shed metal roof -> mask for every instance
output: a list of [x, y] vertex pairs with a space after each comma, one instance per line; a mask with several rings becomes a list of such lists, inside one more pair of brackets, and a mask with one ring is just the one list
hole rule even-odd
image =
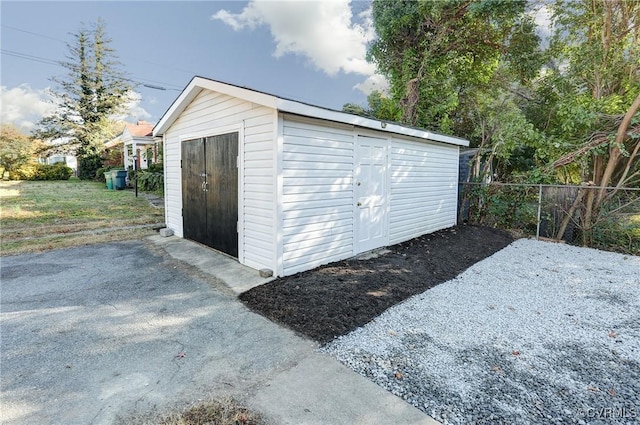
[[440, 134], [417, 128], [402, 125], [397, 123], [373, 119], [317, 106], [280, 97], [248, 88], [234, 85], [202, 77], [195, 76], [162, 117], [153, 130], [153, 136], [160, 136], [167, 130], [199, 93], [203, 90], [209, 90], [221, 93], [283, 112], [371, 129], [383, 132], [408, 136], [462, 146], [469, 146], [469, 141], [459, 138]]

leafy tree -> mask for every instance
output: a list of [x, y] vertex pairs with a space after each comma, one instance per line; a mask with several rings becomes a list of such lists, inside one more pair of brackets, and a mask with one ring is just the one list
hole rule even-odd
[[32, 161], [39, 150], [39, 144], [30, 137], [22, 133], [18, 128], [11, 124], [3, 124], [0, 128], [0, 166], [2, 170], [1, 178], [7, 172], [12, 173]]
[[[491, 95], [479, 96], [469, 99], [470, 104], [466, 109], [471, 127], [468, 134], [473, 139], [477, 141], [479, 149], [478, 154], [473, 158], [472, 177], [477, 180], [483, 179], [492, 171], [500, 181], [507, 181], [521, 179], [528, 177], [528, 172], [536, 167], [538, 163], [535, 152], [540, 145], [544, 143], [544, 136], [527, 119], [512, 93], [497, 87]], [[493, 170], [489, 169], [490, 165], [494, 166]]]
[[589, 243], [591, 231], [601, 216], [599, 210], [605, 200], [614, 196], [619, 188], [640, 185], [640, 60], [640, 3], [621, 0], [566, 0], [556, 2], [553, 6], [554, 35], [550, 46], [551, 66], [538, 87], [536, 102], [531, 105], [535, 112], [530, 114], [540, 129], [544, 131], [551, 143], [557, 150], [553, 164], [556, 169], [572, 168], [579, 171], [579, 180], [597, 186], [612, 186], [616, 189], [583, 190], [579, 198], [585, 205], [581, 222], [585, 244]]
[[362, 106], [358, 104], [350, 103], [348, 103], [343, 105], [342, 111], [350, 114], [364, 116], [369, 116], [369, 112]]
[[563, 136], [569, 143], [567, 148], [574, 148], [569, 157], [560, 160], [558, 165], [570, 159], [580, 159], [584, 166], [582, 179], [606, 186], [616, 180], [620, 183], [630, 182], [628, 172], [623, 181], [613, 178], [622, 176], [613, 172], [624, 151], [626, 158], [633, 161], [631, 154], [638, 146], [637, 135], [625, 133], [638, 121], [633, 119], [638, 110], [638, 98], [640, 91], [640, 3], [621, 0], [598, 1], [576, 0], [555, 3], [554, 20], [557, 27], [553, 42], [553, 48], [559, 62], [563, 62], [566, 66], [550, 74], [550, 78], [555, 79], [556, 94], [553, 105], [556, 112], [551, 122], [550, 133], [556, 136]]
[[400, 122], [402, 111], [394, 100], [386, 96], [379, 91], [374, 91], [367, 97], [368, 109], [358, 104], [348, 103], [343, 106], [343, 111], [349, 113], [382, 120], [393, 121]]
[[82, 27], [73, 37], [73, 42], [68, 44], [68, 60], [59, 63], [68, 71], [65, 77], [51, 79], [59, 85], [53, 94], [58, 107], [54, 114], [43, 119], [39, 124], [38, 137], [48, 139], [62, 139], [75, 148], [79, 159], [79, 178], [92, 178], [100, 164], [99, 158], [105, 141], [113, 136], [111, 120], [114, 115], [121, 112], [127, 100], [127, 93], [131, 88], [119, 67], [114, 50], [110, 46], [111, 41], [106, 34], [103, 21], [99, 20], [89, 29]]
[[396, 102], [379, 91], [373, 91], [368, 97], [367, 99], [369, 107], [369, 114], [377, 119], [400, 122], [402, 115], [402, 110]]
[[390, 99], [397, 107], [383, 109], [404, 123], [460, 135], [471, 140], [473, 146], [480, 147], [472, 169], [477, 179], [492, 170], [487, 166], [493, 163], [499, 176], [507, 180], [515, 170], [521, 174], [537, 164], [536, 158], [522, 158], [535, 150], [535, 146], [541, 143], [541, 134], [530, 124], [522, 111], [523, 103], [529, 97], [531, 81], [537, 76], [543, 61], [534, 20], [526, 13], [526, 1], [478, 0], [394, 1], [377, 0], [373, 6], [374, 23], [379, 37], [370, 48], [369, 56], [390, 81]]
[[402, 108], [401, 120], [407, 124], [429, 128], [443, 132], [455, 132], [462, 105], [471, 103], [465, 98], [478, 96], [479, 90], [487, 94], [486, 88], [500, 81], [495, 76], [500, 69], [507, 69], [520, 80], [526, 81], [536, 74], [540, 61], [533, 21], [524, 14], [526, 0], [468, 0], [394, 1], [376, 0], [373, 5], [373, 18], [378, 38], [369, 49], [369, 56], [377, 65], [380, 71], [390, 80], [390, 95]]

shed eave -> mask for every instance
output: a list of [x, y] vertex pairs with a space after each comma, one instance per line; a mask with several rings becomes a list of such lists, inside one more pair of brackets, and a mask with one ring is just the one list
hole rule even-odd
[[400, 125], [396, 123], [382, 121], [314, 106], [301, 103], [285, 99], [278, 98], [277, 109], [283, 112], [347, 124], [383, 132], [409, 136], [418, 138], [461, 146], [469, 146], [469, 141], [464, 139], [448, 136], [419, 129]]
[[372, 119], [282, 98], [254, 90], [202, 77], [196, 76], [190, 82], [155, 126], [152, 133], [154, 137], [162, 136], [198, 94], [203, 90], [210, 90], [234, 97], [282, 112], [347, 124], [383, 132], [402, 135], [460, 146], [469, 146], [469, 141], [456, 137], [443, 135], [412, 127], [408, 127], [395, 123]]
[[176, 99], [154, 127], [152, 133], [154, 137], [163, 135], [166, 130], [170, 127], [202, 89], [196, 84], [196, 80], [194, 77], [187, 86]]
[[167, 130], [199, 93], [203, 90], [209, 90], [245, 100], [261, 106], [276, 108], [277, 101], [277, 97], [242, 87], [224, 83], [206, 78], [195, 76], [178, 97], [156, 125], [153, 130], [153, 137], [161, 136]]

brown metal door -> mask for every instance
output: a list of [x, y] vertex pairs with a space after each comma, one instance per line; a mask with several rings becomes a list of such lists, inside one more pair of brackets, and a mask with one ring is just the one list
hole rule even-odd
[[186, 141], [182, 143], [183, 218], [183, 227], [184, 237], [204, 244], [235, 257], [238, 257], [238, 235], [237, 231], [238, 209], [238, 171], [237, 167], [238, 147], [238, 132], [205, 138]]

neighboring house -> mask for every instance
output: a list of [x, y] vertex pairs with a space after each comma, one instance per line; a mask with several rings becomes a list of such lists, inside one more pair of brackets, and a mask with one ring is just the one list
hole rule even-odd
[[195, 76], [154, 128], [154, 136], [162, 136], [164, 145], [165, 223], [178, 236], [197, 241], [237, 258], [239, 262], [255, 269], [270, 269], [278, 276], [289, 275], [378, 248], [397, 243], [456, 224], [459, 146], [468, 146], [468, 141], [423, 130], [326, 109]]
[[37, 161], [44, 164], [52, 165], [58, 163], [63, 163], [73, 169], [73, 176], [77, 175], [78, 166], [76, 157], [73, 151], [65, 147], [68, 142], [69, 138], [60, 138], [58, 139], [54, 139], [47, 142], [50, 148], [49, 153], [44, 156], [38, 158]]
[[50, 165], [58, 163], [63, 163], [74, 170], [74, 175], [77, 170], [77, 160], [76, 156], [71, 155], [57, 154], [49, 156], [45, 159], [45, 163]]
[[134, 168], [134, 159], [137, 163], [137, 169], [147, 169], [153, 163], [158, 162], [158, 147], [159, 139], [155, 139], [152, 134], [153, 124], [145, 121], [138, 121], [134, 124], [130, 123], [126, 123], [122, 133], [112, 140], [105, 144], [105, 148], [109, 149], [121, 145], [123, 154], [123, 163], [126, 168]]

